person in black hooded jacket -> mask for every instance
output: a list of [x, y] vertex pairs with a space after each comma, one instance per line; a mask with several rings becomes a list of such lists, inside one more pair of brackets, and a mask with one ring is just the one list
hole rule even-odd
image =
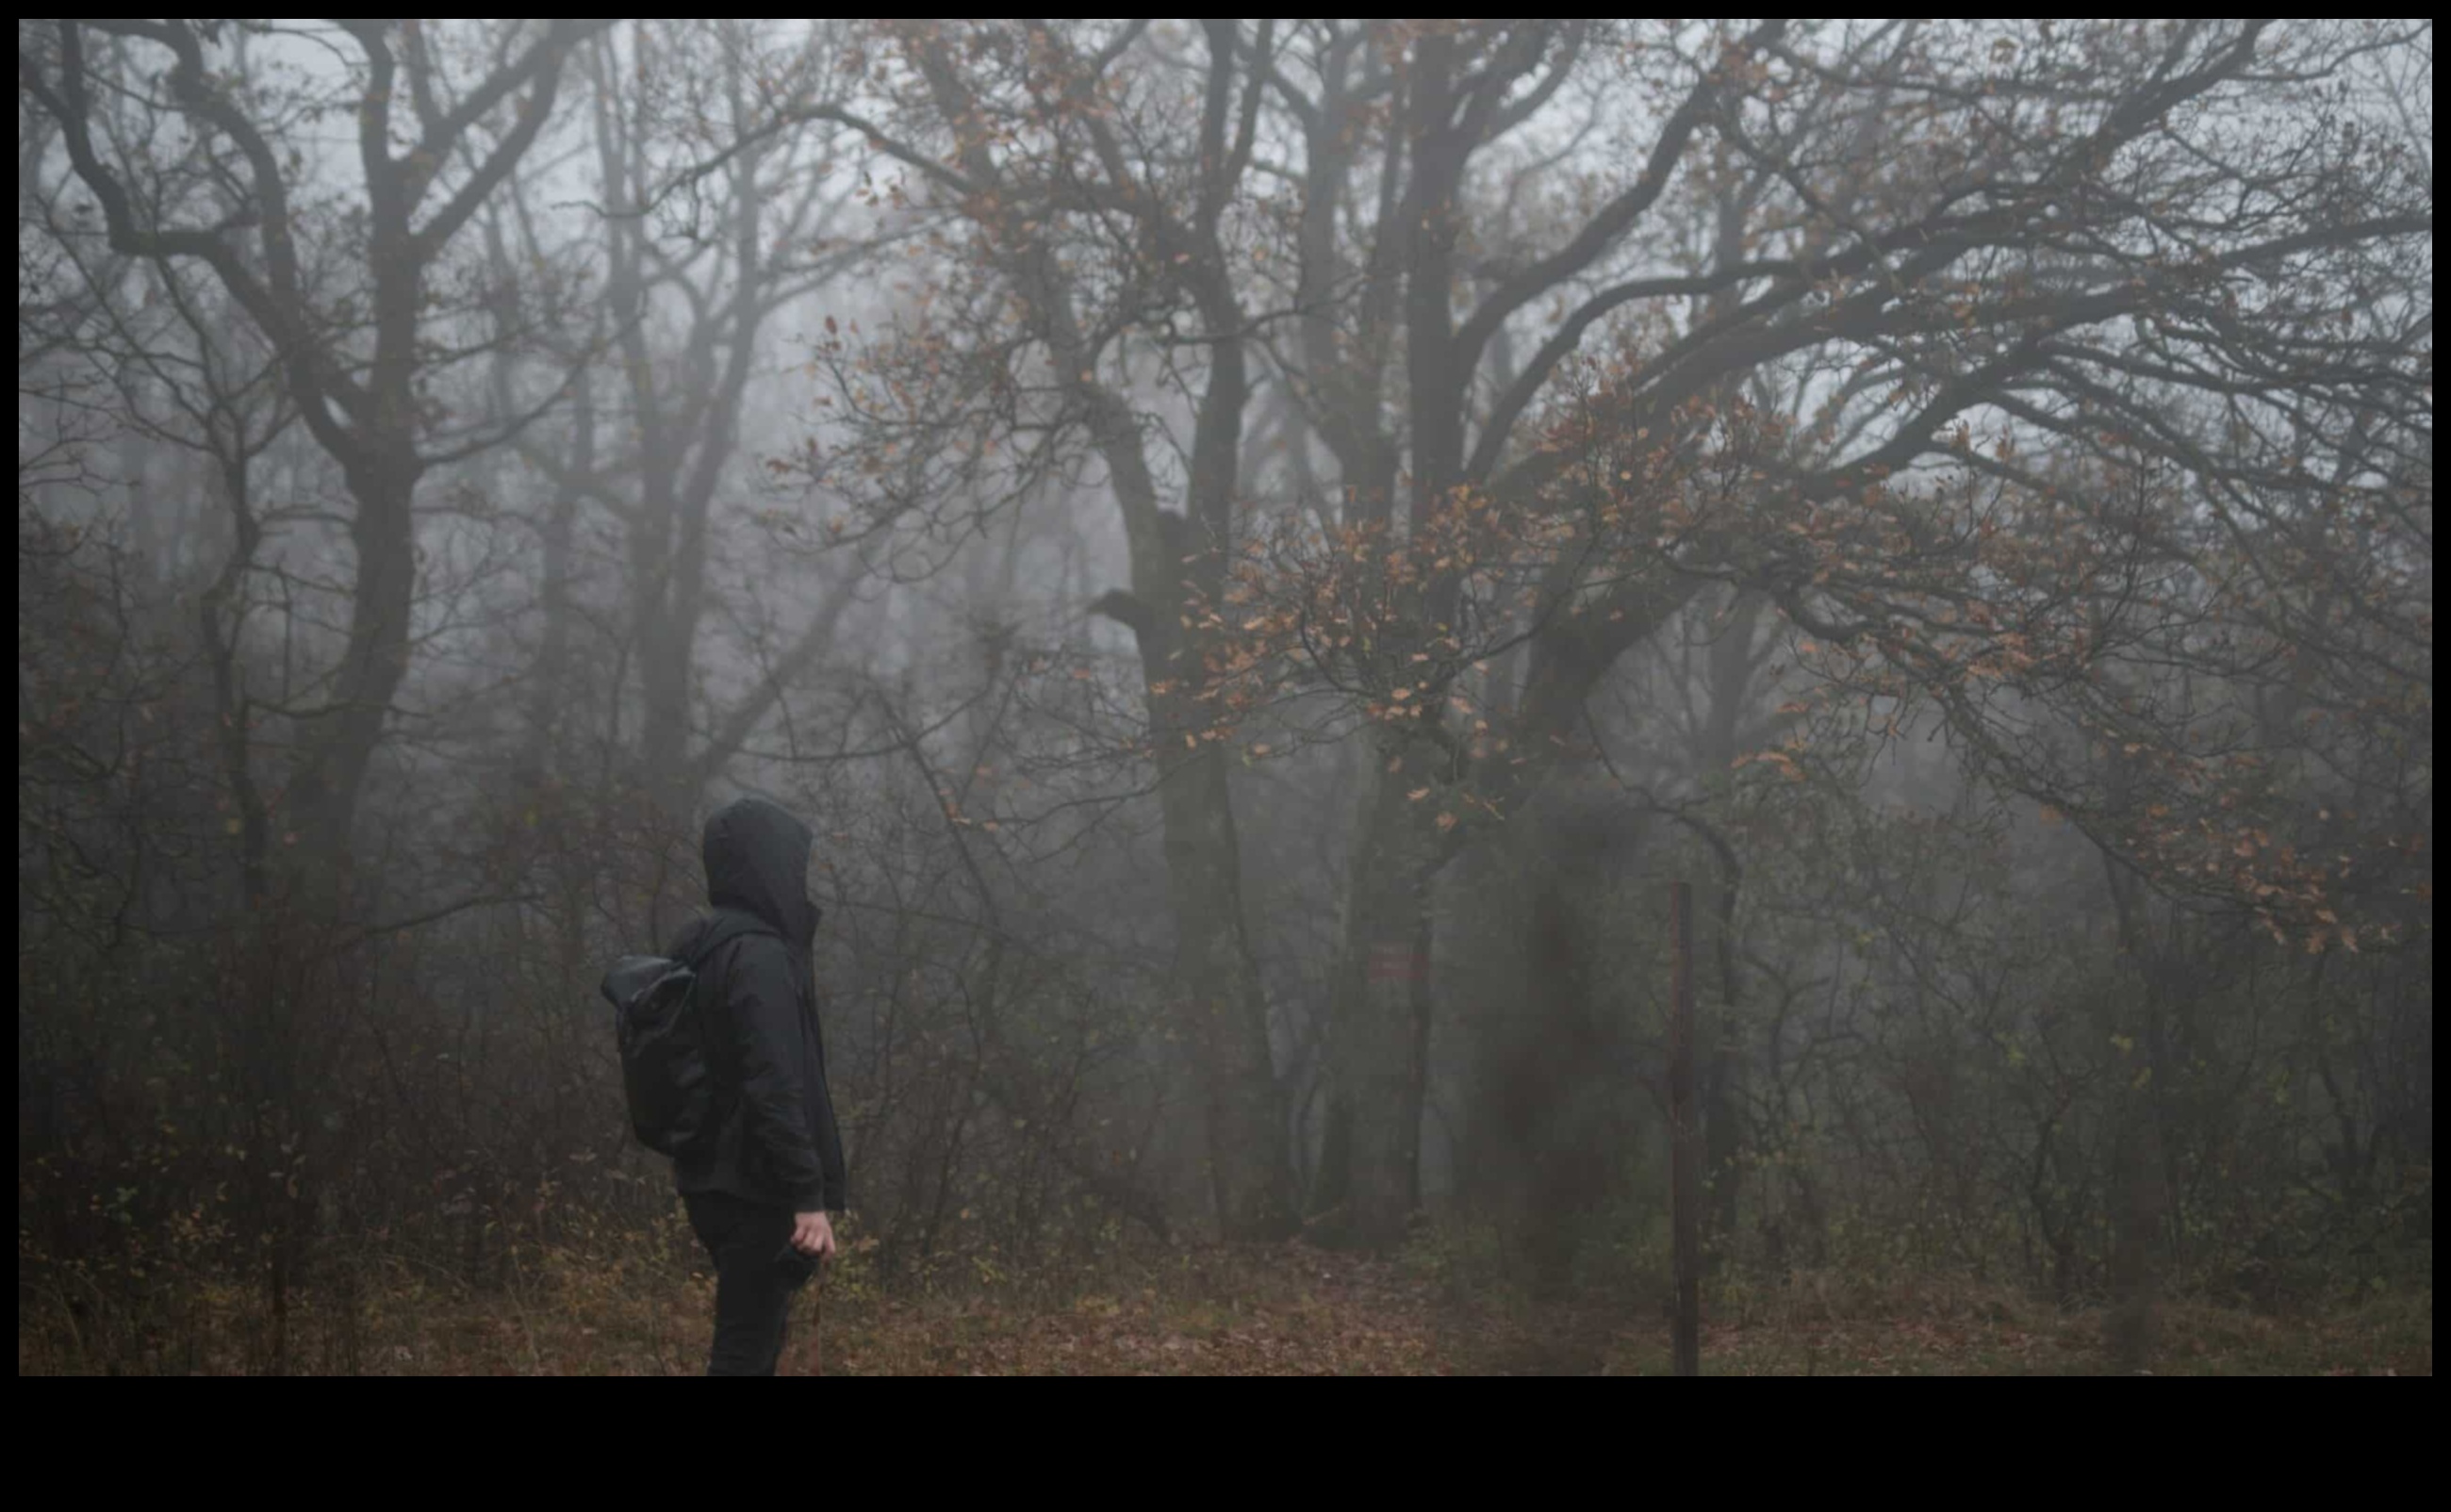
[[700, 983], [696, 997], [717, 1102], [715, 1132], [676, 1162], [676, 1178], [694, 1229], [712, 1256], [717, 1275], [716, 1330], [709, 1375], [772, 1375], [781, 1355], [792, 1296], [800, 1283], [835, 1250], [831, 1217], [845, 1207], [844, 1161], [828, 1089], [810, 952], [820, 912], [805, 893], [814, 835], [805, 824], [772, 800], [745, 796], [716, 811], [703, 829], [703, 858], [713, 913], [689, 926], [668, 954], [696, 962]]

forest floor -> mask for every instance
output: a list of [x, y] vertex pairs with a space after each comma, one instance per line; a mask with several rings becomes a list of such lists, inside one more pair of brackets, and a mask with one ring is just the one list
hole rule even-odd
[[[1292, 1246], [1184, 1252], [1064, 1293], [990, 1275], [931, 1295], [883, 1294], [863, 1280], [857, 1264], [798, 1298], [784, 1374], [1667, 1374], [1670, 1331], [1659, 1308], [1618, 1302], [1539, 1303], [1486, 1290], [1467, 1295], [1417, 1267]], [[703, 1277], [653, 1282], [618, 1267], [547, 1264], [485, 1292], [411, 1280], [362, 1291], [351, 1326], [307, 1295], [290, 1298], [279, 1358], [254, 1298], [225, 1291], [194, 1298], [178, 1322], [107, 1331], [21, 1290], [20, 1373], [290, 1370], [385, 1374], [691, 1374], [703, 1367], [712, 1292]], [[2000, 1288], [1937, 1282], [1866, 1287], [1805, 1277], [1772, 1288], [1737, 1288], [1706, 1316], [1700, 1346], [1704, 1374], [2090, 1374], [2108, 1370], [2100, 1309], [2062, 1310]], [[2159, 1308], [2151, 1374], [2431, 1375], [2431, 1288], [2274, 1315], [2174, 1299]]]

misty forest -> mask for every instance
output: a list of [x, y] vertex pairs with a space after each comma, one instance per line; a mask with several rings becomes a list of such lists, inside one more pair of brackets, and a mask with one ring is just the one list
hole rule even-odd
[[21, 1373], [699, 1373], [716, 1286], [663, 1160], [634, 1136], [602, 976], [705, 911], [699, 829], [719, 803], [761, 795], [814, 831], [814, 984], [850, 1189], [837, 1255], [794, 1302], [784, 1373], [2431, 1373], [2431, 24], [2367, 21], [2363, 20], [20, 21], [19, 1240]]

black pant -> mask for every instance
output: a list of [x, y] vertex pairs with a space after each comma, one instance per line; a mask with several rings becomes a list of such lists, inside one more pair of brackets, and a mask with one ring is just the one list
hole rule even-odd
[[789, 1208], [756, 1203], [723, 1192], [684, 1193], [684, 1201], [694, 1230], [709, 1251], [716, 1270], [716, 1325], [709, 1376], [775, 1374], [784, 1343], [792, 1298], [806, 1274], [788, 1252], [794, 1216]]

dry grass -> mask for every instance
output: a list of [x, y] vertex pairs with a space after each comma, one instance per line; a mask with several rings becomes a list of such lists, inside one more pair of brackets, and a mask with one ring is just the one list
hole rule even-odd
[[[1668, 1328], [1657, 1309], [1598, 1303], [1539, 1306], [1436, 1286], [1412, 1268], [1291, 1246], [1146, 1256], [1070, 1286], [986, 1276], [959, 1286], [882, 1293], [857, 1255], [799, 1301], [786, 1374], [1660, 1374], [1668, 1369]], [[711, 1324], [712, 1283], [671, 1259], [621, 1261], [562, 1252], [524, 1258], [502, 1287], [476, 1292], [402, 1266], [370, 1267], [351, 1306], [327, 1292], [294, 1292], [276, 1329], [260, 1289], [200, 1284], [156, 1299], [140, 1321], [21, 1278], [20, 1373], [233, 1373], [267, 1370], [382, 1374], [692, 1374], [701, 1368]], [[2059, 1311], [2009, 1289], [1941, 1281], [1866, 1289], [1835, 1276], [1802, 1276], [1774, 1287], [1721, 1287], [1703, 1333], [1706, 1374], [2063, 1374], [2105, 1371], [2104, 1319], [2098, 1310]], [[2431, 1293], [2429, 1288], [2282, 1317], [2181, 1301], [2161, 1309], [2154, 1374], [2431, 1374]]]

